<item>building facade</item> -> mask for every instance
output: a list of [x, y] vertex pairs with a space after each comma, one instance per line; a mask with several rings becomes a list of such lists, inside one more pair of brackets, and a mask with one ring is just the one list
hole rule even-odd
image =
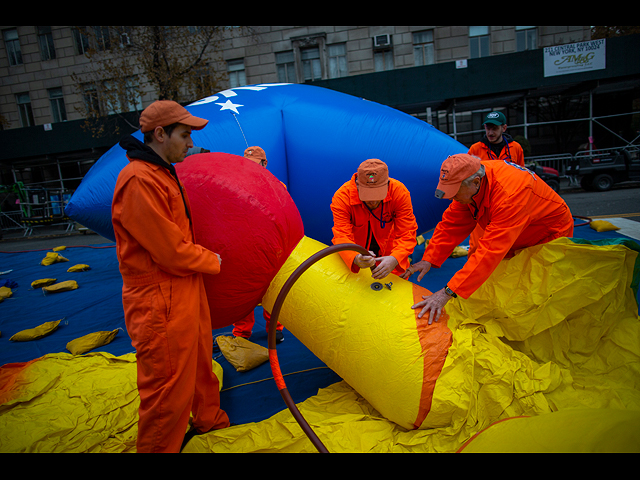
[[[542, 62], [550, 47], [591, 41], [591, 28], [585, 26], [257, 26], [229, 29], [217, 45], [217, 53], [207, 60], [211, 71], [221, 72], [220, 89], [260, 83], [308, 83], [341, 91], [391, 106], [428, 122], [468, 146], [482, 136], [481, 118], [491, 109], [501, 109], [507, 116], [510, 134], [527, 142], [529, 155], [547, 155], [576, 149], [593, 135], [594, 111], [600, 109], [602, 117], [625, 116], [604, 128], [628, 142], [634, 113], [638, 111], [639, 72], [638, 61], [637, 34], [626, 40], [608, 39], [606, 46], [606, 68], [595, 71], [551, 76], [542, 75]], [[106, 133], [98, 139], [84, 130], [87, 103], [99, 101], [99, 93], [78, 89], [78, 75], [93, 69], [86, 52], [91, 45], [82, 28], [92, 29], [93, 41], [108, 51], [107, 42], [127, 43], [127, 27], [0, 26], [0, 140], [4, 146], [0, 154], [0, 185], [18, 182], [58, 186], [73, 190], [90, 166], [123, 135]], [[121, 108], [135, 126], [138, 112], [158, 97], [149, 89], [139, 92], [133, 101], [123, 102]], [[603, 143], [616, 141], [610, 133], [603, 134]], [[198, 100], [185, 97], [183, 102]]]

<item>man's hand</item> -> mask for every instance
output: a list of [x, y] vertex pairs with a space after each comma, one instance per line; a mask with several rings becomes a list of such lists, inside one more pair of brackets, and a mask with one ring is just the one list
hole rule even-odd
[[392, 256], [385, 256], [383, 257], [374, 258], [375, 262], [379, 262], [376, 267], [372, 271], [372, 277], [375, 279], [380, 279], [384, 278], [390, 274], [395, 268], [399, 264], [396, 258]]
[[411, 307], [413, 309], [422, 308], [421, 312], [417, 315], [419, 319], [428, 311], [430, 311], [428, 324], [430, 325], [433, 320], [438, 321], [441, 315], [443, 307], [452, 297], [446, 294], [444, 288], [428, 296], [422, 296], [423, 301], [419, 302]]
[[367, 268], [372, 268], [375, 264], [375, 255], [371, 252], [370, 256], [359, 254], [356, 255], [353, 261], [355, 265], [362, 269]]
[[430, 269], [432, 265], [430, 264], [432, 263], [422, 260], [410, 266], [400, 277], [404, 279], [408, 279], [410, 277], [416, 272], [421, 272], [417, 278], [418, 283]]

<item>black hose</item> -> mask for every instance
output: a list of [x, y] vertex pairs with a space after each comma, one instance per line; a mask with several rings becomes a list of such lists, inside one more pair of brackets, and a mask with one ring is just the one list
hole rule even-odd
[[368, 251], [359, 245], [351, 244], [340, 244], [327, 247], [312, 255], [299, 266], [291, 275], [287, 280], [280, 291], [275, 301], [271, 315], [268, 333], [268, 339], [269, 359], [274, 378], [285, 403], [302, 429], [320, 453], [329, 453], [324, 445], [313, 431], [302, 415], [299, 411], [287, 389], [284, 379], [279, 367], [276, 349], [276, 327], [278, 323], [278, 318], [281, 308], [286, 296], [300, 276], [309, 268], [318, 261], [333, 253], [348, 250], [353, 250], [364, 255], [371, 255]]

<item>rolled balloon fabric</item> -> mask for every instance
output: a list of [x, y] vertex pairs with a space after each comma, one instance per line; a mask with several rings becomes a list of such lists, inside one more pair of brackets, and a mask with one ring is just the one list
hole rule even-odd
[[[427, 316], [420, 320], [410, 306], [431, 292], [392, 274], [380, 281], [372, 279], [370, 269], [365, 269], [356, 274], [349, 271], [338, 254], [323, 258], [305, 271], [292, 287], [282, 305], [278, 320], [317, 356], [339, 375], [386, 418], [407, 429], [421, 428], [429, 412], [436, 381], [444, 364], [453, 337], [444, 320], [427, 326]], [[327, 246], [305, 236], [292, 253], [272, 282], [262, 301], [263, 307], [270, 312], [283, 285], [303, 261]]]
[[241, 156], [221, 153], [203, 153], [188, 157], [188, 161], [176, 165], [176, 171], [188, 194], [196, 242], [208, 249], [219, 254], [222, 259], [220, 273], [216, 275], [203, 275], [214, 330], [228, 326], [246, 317], [260, 302], [271, 281], [304, 234], [303, 224], [296, 206], [286, 189], [279, 180], [263, 167]]

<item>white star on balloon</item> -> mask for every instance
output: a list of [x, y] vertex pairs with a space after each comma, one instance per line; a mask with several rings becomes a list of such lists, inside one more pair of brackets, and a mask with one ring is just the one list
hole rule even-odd
[[239, 104], [235, 104], [229, 100], [228, 100], [224, 103], [216, 103], [216, 104], [221, 106], [222, 107], [220, 111], [228, 110], [232, 110], [233, 111], [237, 114], [239, 114], [237, 107], [239, 107], [244, 106]]

